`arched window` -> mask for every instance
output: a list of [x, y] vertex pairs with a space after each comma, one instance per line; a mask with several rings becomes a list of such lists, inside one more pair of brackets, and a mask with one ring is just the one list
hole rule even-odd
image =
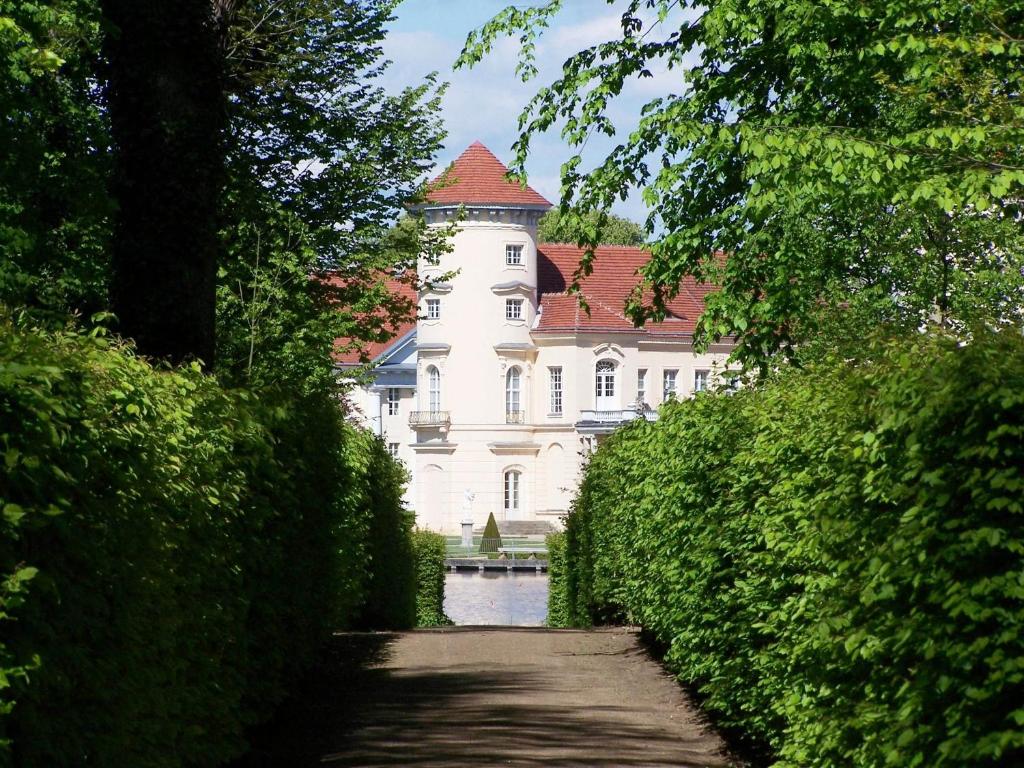
[[437, 412], [441, 410], [441, 380], [439, 371], [434, 365], [427, 368], [428, 384], [428, 408], [430, 412]]
[[521, 472], [515, 469], [504, 472], [504, 507], [506, 519], [517, 519], [521, 504]]
[[507, 370], [505, 389], [506, 419], [508, 423], [517, 423], [521, 418], [521, 370], [517, 367], [512, 367]]
[[614, 410], [616, 406], [615, 402], [616, 374], [616, 364], [610, 360], [599, 360], [595, 369], [595, 406], [597, 410]]

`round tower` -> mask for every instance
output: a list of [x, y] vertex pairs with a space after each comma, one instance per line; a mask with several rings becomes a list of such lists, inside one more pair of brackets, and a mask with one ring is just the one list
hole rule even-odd
[[[420, 374], [421, 405], [447, 411], [452, 423], [485, 424], [525, 418], [532, 364], [530, 332], [537, 314], [537, 222], [552, 205], [534, 190], [507, 180], [508, 169], [483, 145], [476, 141], [435, 181], [422, 210], [430, 226], [458, 223], [451, 253], [444, 254], [436, 265], [421, 259], [417, 269], [426, 286], [421, 293], [417, 340]], [[501, 382], [512, 366], [518, 368], [520, 397], [516, 404], [514, 380], [508, 388]], [[430, 400], [430, 377], [441, 380], [441, 394]], [[432, 365], [438, 374], [427, 371]]]
[[[431, 227], [457, 224], [451, 250], [435, 264], [421, 258], [417, 272], [425, 284], [420, 294], [416, 344], [417, 366], [417, 409], [409, 419], [415, 433], [412, 449], [416, 456], [416, 507], [418, 523], [436, 530], [459, 531], [467, 513], [478, 528], [492, 512], [499, 521], [521, 519], [530, 505], [537, 450], [533, 447], [531, 396], [537, 352], [531, 336], [538, 309], [537, 223], [551, 204], [535, 191], [507, 180], [508, 169], [478, 141], [469, 147], [432, 186], [421, 209]], [[463, 499], [474, 498], [468, 513]]]

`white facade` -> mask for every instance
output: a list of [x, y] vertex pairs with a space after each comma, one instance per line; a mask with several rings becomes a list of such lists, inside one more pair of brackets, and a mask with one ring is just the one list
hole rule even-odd
[[[577, 487], [582, 461], [604, 434], [635, 417], [653, 418], [673, 385], [676, 398], [713, 383], [723, 369], [731, 347], [723, 345], [695, 355], [689, 334], [653, 333], [624, 326], [614, 331], [550, 330], [539, 319], [537, 220], [548, 206], [536, 204], [467, 205], [451, 250], [438, 265], [421, 260], [418, 277], [429, 287], [419, 293], [419, 317], [414, 331], [401, 338], [377, 358], [373, 384], [353, 390], [350, 401], [371, 428], [381, 434], [410, 471], [412, 479], [406, 497], [421, 527], [457, 534], [468, 506], [476, 528], [484, 525], [490, 512], [501, 520], [541, 520], [558, 527]], [[429, 223], [440, 226], [458, 210], [452, 204], [428, 204], [424, 211]], [[437, 279], [448, 272], [455, 275], [444, 283]], [[647, 407], [637, 408], [638, 397]]]
[[[730, 348], [719, 346], [704, 354], [694, 354], [689, 338], [652, 336], [643, 332], [539, 334], [533, 332], [538, 309], [536, 211], [471, 210], [443, 264], [420, 263], [420, 274], [427, 279], [444, 272], [458, 272], [452, 280], [422, 292], [415, 338], [399, 339], [377, 367], [375, 384], [354, 390], [351, 400], [371, 428], [383, 435], [413, 475], [406, 498], [421, 527], [457, 534], [464, 514], [466, 492], [473, 494], [472, 515], [476, 527], [482, 526], [492, 511], [498, 520], [546, 520], [556, 526], [566, 512], [579, 478], [581, 461], [603, 435], [637, 416], [638, 395], [649, 408], [647, 418], [653, 418], [674, 382], [676, 397], [687, 397], [722, 371]], [[509, 264], [508, 246], [522, 246], [521, 264]], [[434, 303], [435, 319], [428, 319], [427, 301]], [[522, 301], [518, 317], [511, 301]]]

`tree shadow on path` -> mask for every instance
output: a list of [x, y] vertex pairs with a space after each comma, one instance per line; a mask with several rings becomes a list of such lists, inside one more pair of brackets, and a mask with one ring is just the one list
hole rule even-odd
[[602, 705], [564, 708], [532, 699], [531, 692], [557, 693], [558, 679], [527, 664], [501, 667], [500, 671], [483, 671], [479, 665], [449, 665], [441, 669], [394, 670], [380, 667], [388, 658], [390, 634], [336, 636], [328, 660], [293, 699], [282, 708], [277, 718], [253, 735], [253, 750], [232, 768], [302, 768], [316, 766], [373, 768], [377, 766], [499, 766], [728, 766], [731, 762], [714, 751], [715, 736], [695, 730], [689, 739], [624, 714], [629, 707]]

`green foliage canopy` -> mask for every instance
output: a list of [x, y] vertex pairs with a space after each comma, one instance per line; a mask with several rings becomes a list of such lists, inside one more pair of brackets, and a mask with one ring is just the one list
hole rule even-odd
[[414, 314], [416, 308], [385, 290], [384, 278], [398, 274], [412, 282], [418, 253], [433, 254], [443, 249], [447, 232], [428, 231], [421, 220], [407, 216], [403, 227], [393, 227], [406, 205], [418, 199], [418, 182], [430, 168], [444, 134], [439, 119], [439, 102], [443, 89], [432, 74], [420, 85], [389, 96], [378, 81], [386, 66], [380, 45], [396, 1], [380, 0], [341, 4], [327, 0], [299, 3], [259, 0], [242, 5], [232, 28], [227, 53], [230, 130], [228, 146], [229, 181], [223, 208], [224, 230], [229, 256], [220, 273], [219, 306], [221, 370], [232, 378], [257, 383], [284, 378], [310, 388], [333, 385], [332, 357], [335, 339], [346, 337], [353, 345], [386, 339], [399, 321]]
[[576, 243], [586, 245], [595, 240], [600, 244], [610, 245], [642, 246], [646, 237], [642, 226], [628, 219], [613, 214], [593, 212], [581, 217], [570, 210], [563, 213], [555, 207], [542, 216], [538, 223], [538, 237], [540, 242], [555, 243]]
[[[1019, 233], [1013, 232], [1024, 175], [1024, 125], [1022, 47], [1024, 16], [1022, 3], [991, 0], [975, 3], [915, 0], [857, 2], [786, 0], [690, 3], [673, 0], [607, 0], [621, 16], [621, 35], [571, 54], [557, 79], [541, 88], [523, 111], [513, 170], [522, 172], [533, 136], [557, 126], [575, 153], [562, 167], [563, 205], [585, 212], [605, 210], [638, 186], [652, 211], [646, 225], [649, 234], [662, 230], [644, 274], [654, 296], [646, 305], [637, 297], [627, 309], [636, 320], [659, 314], [685, 274], [723, 285], [710, 299], [699, 329], [705, 340], [739, 333], [741, 357], [759, 360], [808, 336], [817, 306], [862, 287], [861, 270], [881, 282], [890, 256], [886, 233], [905, 233], [896, 256], [907, 260], [921, 246], [932, 250], [918, 261], [931, 273], [936, 253], [923, 230], [941, 231], [953, 216], [973, 236], [939, 255], [938, 262], [958, 265], [972, 281], [981, 270], [1020, 281]], [[564, 2], [551, 0], [526, 8], [511, 6], [469, 37], [459, 63], [472, 66], [505, 34], [520, 38], [520, 75], [534, 77], [537, 41]], [[656, 76], [667, 79], [666, 95], [646, 102], [634, 126], [592, 171], [584, 173], [583, 149], [592, 134], [622, 135], [612, 119], [611, 104], [632, 82]], [[929, 285], [921, 303], [939, 304], [941, 283]], [[874, 230], [862, 237], [864, 219]]]
[[95, 0], [70, 0], [60, 3], [1, 0], [0, 5], [0, 131], [0, 275], [0, 301], [12, 306], [31, 306], [40, 318], [63, 320], [69, 312], [77, 311], [87, 315], [106, 309], [110, 215], [114, 210], [105, 185], [110, 172], [109, 123], [95, 79], [100, 57], [100, 15]]

